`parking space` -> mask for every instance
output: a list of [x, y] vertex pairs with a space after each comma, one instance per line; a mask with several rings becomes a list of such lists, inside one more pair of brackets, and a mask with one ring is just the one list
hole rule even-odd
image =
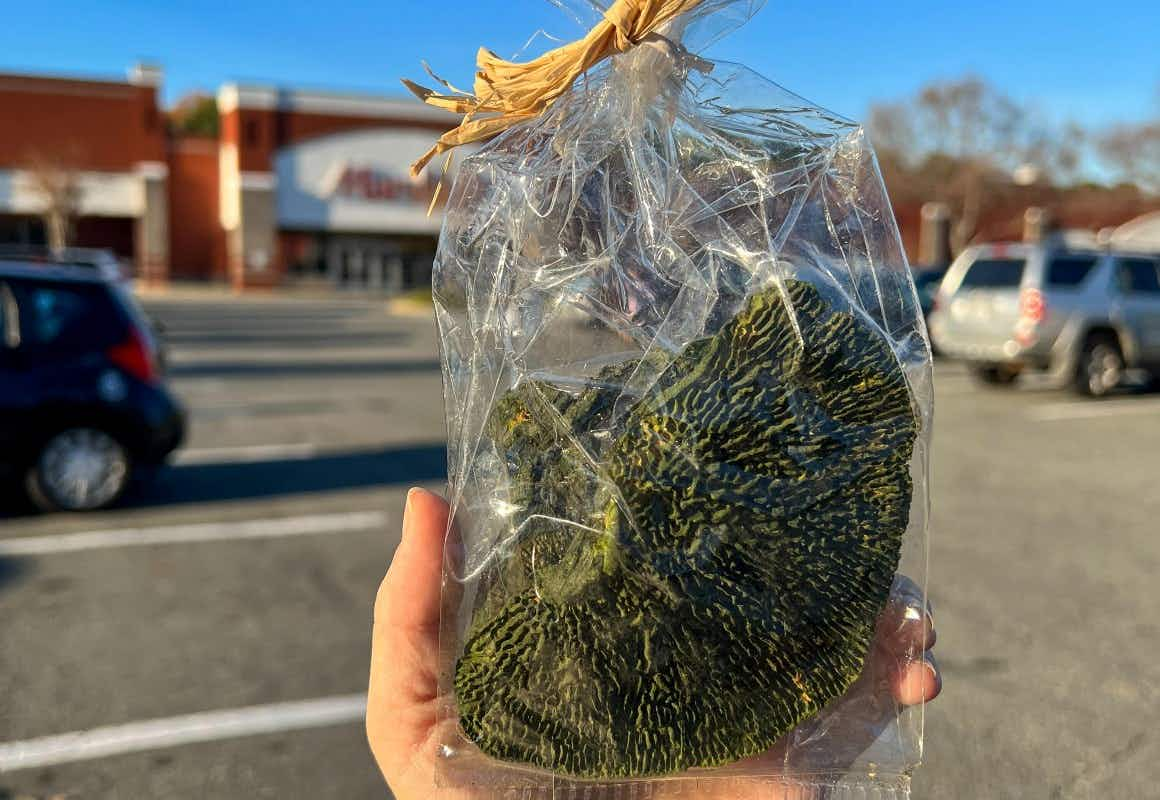
[[[82, 515], [8, 516], [0, 520], [0, 798], [380, 798], [387, 795], [363, 742], [360, 699], [366, 685], [371, 603], [396, 542], [405, 489], [417, 483], [440, 489], [445, 466], [443, 408], [433, 326], [428, 318], [391, 315], [381, 304], [360, 300], [210, 297], [154, 299], [147, 305], [167, 326], [173, 385], [191, 410], [190, 439], [158, 484], [113, 510]], [[1154, 577], [1160, 568], [1156, 531], [1160, 517], [1160, 394], [1128, 393], [1102, 402], [1084, 401], [1039, 382], [1009, 389], [982, 389], [956, 364], [937, 365], [931, 576], [946, 692], [927, 712], [927, 764], [916, 776], [916, 798], [1094, 797], [1114, 774], [1118, 795], [1145, 797], [1154, 790], [1160, 753], [1148, 712], [1160, 702]]]
[[[11, 516], [3, 521], [0, 555], [0, 771], [37, 752], [41, 764], [0, 777], [0, 796], [133, 797], [363, 797], [382, 793], [361, 737], [361, 694], [365, 689], [371, 602], [396, 541], [404, 490], [414, 482], [440, 486], [445, 471], [442, 403], [432, 324], [424, 319], [388, 317], [381, 302], [210, 299], [149, 302], [168, 330], [172, 384], [190, 409], [190, 440], [157, 484], [113, 510], [87, 515]], [[303, 795], [305, 766], [286, 767], [291, 756], [317, 758], [329, 751], [325, 790]], [[80, 752], [127, 749], [131, 751], [74, 763]], [[84, 742], [59, 738], [86, 731]]]

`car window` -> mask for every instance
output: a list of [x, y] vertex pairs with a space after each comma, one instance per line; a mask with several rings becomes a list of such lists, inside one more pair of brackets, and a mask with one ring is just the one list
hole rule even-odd
[[20, 314], [22, 347], [60, 352], [80, 352], [103, 349], [119, 341], [124, 336], [124, 323], [101, 285], [30, 282], [20, 286], [17, 291]]
[[9, 304], [12, 296], [9, 288], [6, 283], [0, 282], [0, 351], [16, 343], [12, 340], [11, 334], [9, 326], [14, 323], [8, 318]]
[[941, 284], [941, 280], [945, 273], [941, 272], [926, 272], [915, 275], [915, 284], [918, 295], [922, 300], [929, 303], [933, 301], [939, 290]]
[[1062, 287], [1075, 287], [1083, 283], [1097, 262], [1097, 257], [1072, 255], [1070, 256], [1057, 256], [1052, 258], [1047, 267], [1046, 282], [1047, 286]]
[[1120, 259], [1117, 266], [1117, 283], [1122, 292], [1137, 294], [1160, 294], [1160, 270], [1156, 261], [1140, 258]]
[[1021, 258], [981, 258], [972, 263], [963, 277], [960, 284], [960, 288], [1017, 288], [1021, 282], [1026, 260]]

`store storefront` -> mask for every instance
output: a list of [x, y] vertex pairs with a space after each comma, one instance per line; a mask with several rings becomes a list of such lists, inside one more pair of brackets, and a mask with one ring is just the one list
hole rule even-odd
[[221, 220], [226, 244], [227, 275], [237, 286], [292, 282], [324, 282], [338, 287], [393, 293], [428, 281], [442, 215], [428, 213], [436, 184], [431, 176], [410, 177], [409, 166], [450, 123], [450, 115], [409, 100], [299, 92], [289, 90], [230, 85], [219, 91], [218, 104], [222, 122], [220, 161]]
[[226, 85], [216, 95], [221, 130], [216, 137], [180, 136], [168, 130], [157, 100], [163, 74], [156, 67], [136, 67], [126, 82], [0, 74], [0, 104], [23, 124], [0, 130], [0, 243], [42, 244], [45, 238], [42, 217], [46, 200], [37, 183], [39, 164], [66, 170], [77, 197], [72, 245], [110, 248], [135, 262], [138, 274], [158, 282], [172, 278], [228, 281], [239, 288], [317, 282], [363, 291], [396, 292], [428, 281], [441, 219], [439, 209], [428, 215], [435, 186], [433, 177], [410, 178], [408, 167], [453, 120], [449, 115], [409, 99], [299, 91], [282, 87]]
[[102, 81], [23, 75], [0, 75], [0, 105], [9, 124], [0, 127], [0, 245], [37, 246], [47, 242], [43, 213], [49, 202], [70, 208], [72, 245], [106, 248], [135, 263], [139, 274], [149, 277], [165, 276], [168, 269], [168, 171], [165, 123], [156, 101], [162, 73], [155, 67], [138, 64], [124, 81]]
[[280, 150], [275, 156], [276, 210], [281, 249], [285, 254], [287, 280], [322, 280], [337, 286], [396, 292], [428, 281], [441, 215], [428, 213], [437, 183], [429, 174], [416, 181], [408, 175], [409, 164], [429, 146], [431, 133], [394, 128], [371, 129], [320, 136]]

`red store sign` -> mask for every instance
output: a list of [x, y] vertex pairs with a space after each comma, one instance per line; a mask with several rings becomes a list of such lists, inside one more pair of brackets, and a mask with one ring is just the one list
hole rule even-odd
[[382, 202], [399, 201], [428, 204], [433, 196], [437, 180], [427, 170], [421, 178], [413, 179], [373, 167], [354, 166], [346, 164], [332, 186], [329, 196], [351, 199]]

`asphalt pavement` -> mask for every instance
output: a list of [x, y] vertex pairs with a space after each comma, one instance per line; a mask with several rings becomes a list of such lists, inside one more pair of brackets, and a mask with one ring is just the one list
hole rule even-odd
[[[192, 411], [189, 442], [157, 484], [112, 510], [93, 514], [34, 516], [14, 507], [0, 515], [0, 769], [0, 798], [296, 798], [352, 800], [389, 797], [366, 749], [361, 721], [373, 596], [397, 541], [403, 497], [409, 485], [443, 486], [445, 433], [434, 329], [429, 317], [389, 313], [383, 303], [357, 299], [241, 298], [199, 295], [148, 301], [169, 332], [171, 382]], [[1010, 390], [978, 387], [961, 367], [937, 364], [930, 573], [945, 691], [926, 711], [926, 762], [914, 776], [915, 798], [1020, 798], [1155, 797], [1160, 790], [1160, 740], [1155, 731], [1160, 689], [1160, 394], [1129, 392], [1103, 402], [1084, 401], [1038, 382]]]

